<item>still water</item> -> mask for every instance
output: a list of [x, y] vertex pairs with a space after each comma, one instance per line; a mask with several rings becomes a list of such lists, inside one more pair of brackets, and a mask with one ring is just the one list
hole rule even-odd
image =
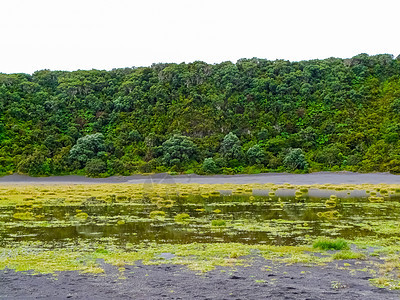
[[297, 245], [320, 236], [350, 239], [363, 236], [386, 237], [400, 232], [400, 193], [370, 194], [363, 190], [340, 191], [330, 190], [309, 190], [301, 192], [288, 189], [239, 191], [222, 190], [200, 194], [193, 194], [189, 192], [163, 191], [163, 195], [149, 194], [144, 193], [133, 199], [129, 196], [121, 196], [109, 195], [102, 197], [87, 195], [83, 197], [69, 197], [68, 200], [61, 198], [49, 200], [32, 198], [16, 205], [0, 205], [0, 246], [5, 246], [23, 241], [41, 241], [60, 245], [83, 239], [94, 241], [105, 238], [113, 240], [115, 244], [150, 242], [164, 243], [221, 242], [262, 243], [276, 245]]

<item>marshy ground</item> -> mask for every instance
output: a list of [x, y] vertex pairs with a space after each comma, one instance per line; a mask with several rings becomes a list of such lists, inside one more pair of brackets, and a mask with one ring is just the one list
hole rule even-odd
[[19, 184], [4, 183], [0, 185], [0, 277], [0, 298], [83, 298], [97, 298], [170, 299], [204, 298], [213, 299], [258, 299], [263, 297], [297, 299], [396, 299], [400, 285], [399, 273], [400, 229], [400, 184], [282, 184], [264, 183], [242, 184], [210, 184], [165, 182], [165, 178], [138, 184]]

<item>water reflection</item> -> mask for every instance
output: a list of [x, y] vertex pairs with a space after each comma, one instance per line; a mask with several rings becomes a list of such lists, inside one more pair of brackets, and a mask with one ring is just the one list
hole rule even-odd
[[[147, 242], [184, 243], [221, 241], [225, 242], [264, 243], [278, 245], [292, 245], [302, 243], [305, 237], [310, 238], [320, 236], [351, 238], [359, 236], [374, 236], [388, 234], [371, 225], [370, 222], [386, 220], [393, 222], [400, 219], [399, 195], [371, 196], [364, 191], [343, 191], [335, 192], [327, 190], [308, 190], [304, 192], [287, 189], [273, 191], [251, 190], [220, 191], [192, 193], [161, 190], [156, 193], [149, 188], [144, 195], [136, 195], [134, 202], [131, 197], [111, 196], [105, 197], [106, 200], [89, 197], [84, 201], [72, 203], [61, 200], [39, 204], [31, 200], [13, 207], [1, 207], [0, 212], [0, 240], [3, 247], [7, 243], [25, 240], [56, 241], [83, 239], [111, 238], [118, 244]], [[180, 214], [186, 214], [190, 217], [184, 222], [178, 222], [176, 216]]]

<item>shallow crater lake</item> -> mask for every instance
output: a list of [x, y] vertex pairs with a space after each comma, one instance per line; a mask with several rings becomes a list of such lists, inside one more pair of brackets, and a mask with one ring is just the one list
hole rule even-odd
[[305, 244], [320, 236], [336, 238], [353, 239], [359, 237], [388, 237], [399, 232], [400, 200], [400, 191], [391, 186], [361, 186], [357, 188], [350, 186], [302, 186], [262, 184], [246, 185], [156, 184], [152, 185], [117, 185], [23, 186], [1, 186], [0, 191], [0, 246], [18, 245], [21, 241], [43, 242], [50, 247], [58, 248], [85, 240], [95, 242], [110, 240], [118, 247], [124, 247], [128, 244], [147, 243], [184, 243], [237, 242], [249, 244], [292, 245]]

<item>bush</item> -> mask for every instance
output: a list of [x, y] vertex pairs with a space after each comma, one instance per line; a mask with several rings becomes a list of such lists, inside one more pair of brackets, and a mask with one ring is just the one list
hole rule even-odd
[[248, 150], [246, 153], [247, 159], [250, 165], [262, 164], [263, 163], [265, 159], [265, 155], [263, 151], [260, 146], [260, 145], [257, 144], [250, 148]]
[[336, 144], [331, 144], [316, 152], [315, 157], [315, 161], [331, 168], [335, 166], [339, 166], [339, 167], [344, 163], [345, 159], [345, 153], [351, 151], [346, 146], [339, 143], [334, 143]]
[[140, 164], [138, 167], [138, 171], [141, 173], [150, 173], [155, 169], [160, 172], [165, 172], [167, 169], [163, 167], [163, 170], [158, 170], [157, 161], [154, 159], [148, 162], [140, 162]]
[[35, 151], [24, 159], [21, 159], [18, 164], [18, 171], [20, 172], [29, 174], [31, 176], [46, 175], [50, 175], [51, 173], [51, 160], [50, 158], [46, 158], [46, 153], [42, 153], [37, 150], [38, 151]]
[[204, 173], [209, 174], [213, 174], [218, 173], [219, 169], [216, 164], [213, 158], [206, 158], [203, 163], [201, 168]]
[[107, 167], [105, 162], [103, 160], [96, 158], [88, 161], [85, 168], [86, 174], [89, 176], [96, 177], [103, 173], [104, 173], [107, 171]]
[[291, 149], [287, 155], [285, 156], [284, 161], [283, 161], [286, 168], [290, 170], [303, 169], [305, 169], [308, 165], [302, 150], [299, 148], [294, 148], [296, 149]]
[[239, 138], [234, 134], [231, 132], [225, 136], [221, 144], [221, 146], [220, 151], [222, 156], [226, 161], [233, 160], [235, 159], [240, 161], [241, 160], [243, 156], [243, 152], [241, 147]]
[[161, 151], [162, 149], [162, 155], [161, 160], [164, 165], [170, 167], [174, 166], [178, 168], [188, 164], [192, 160], [194, 160], [197, 153], [197, 147], [190, 138], [180, 135], [174, 135], [162, 144]]
[[79, 162], [84, 165], [91, 159], [95, 158], [99, 158], [103, 157], [106, 153], [105, 152], [106, 148], [103, 134], [99, 133], [87, 135], [78, 139], [76, 145], [73, 146], [70, 151], [70, 159]]

